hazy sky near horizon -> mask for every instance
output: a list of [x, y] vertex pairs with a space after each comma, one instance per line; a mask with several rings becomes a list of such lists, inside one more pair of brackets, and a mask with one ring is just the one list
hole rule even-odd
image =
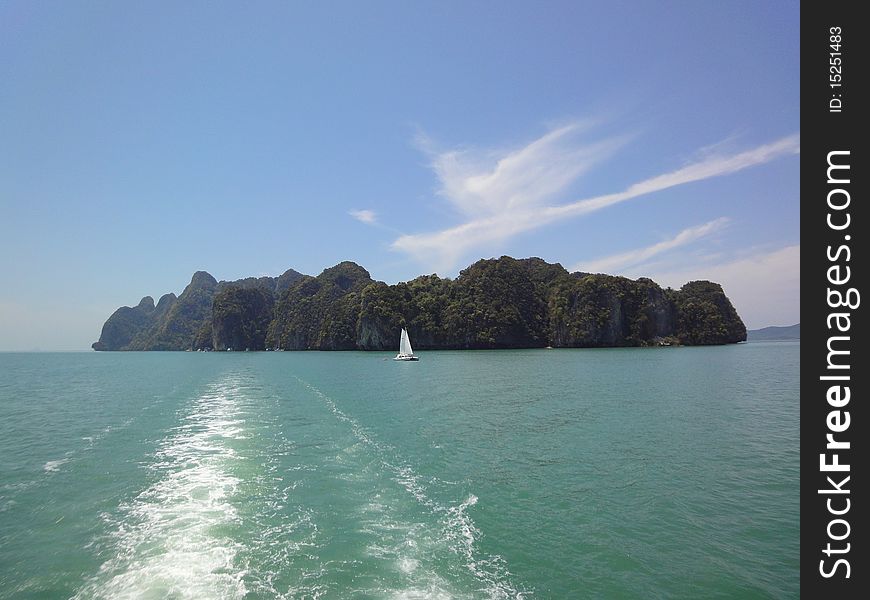
[[115, 308], [183, 289], [196, 269], [226, 280], [255, 275], [277, 275], [289, 268], [313, 275], [343, 260], [353, 260], [389, 284], [432, 272], [451, 277], [478, 258], [538, 256], [571, 269], [650, 277], [674, 288], [699, 277], [721, 282], [749, 328], [799, 322], [799, 3], [790, 1], [490, 2], [40, 2], [4, 0], [0, 13], [0, 350], [85, 350], [99, 335], [102, 324]]

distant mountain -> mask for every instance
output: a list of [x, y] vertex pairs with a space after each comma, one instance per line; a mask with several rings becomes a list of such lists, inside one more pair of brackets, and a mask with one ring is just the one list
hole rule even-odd
[[751, 330], [747, 332], [747, 337], [748, 341], [775, 341], [800, 340], [800, 323], [794, 325], [782, 327], [771, 326], [755, 330]]
[[455, 280], [429, 275], [392, 285], [373, 280], [367, 270], [352, 262], [342, 262], [313, 277], [289, 270], [278, 278], [262, 277], [220, 283], [207, 273], [197, 272], [181, 295], [165, 294], [155, 307], [152, 297], [145, 297], [135, 308], [121, 307], [107, 320], [94, 350], [282, 349], [291, 350], [376, 350], [395, 349], [400, 328], [407, 328], [416, 349], [469, 349], [727, 344], [746, 340], [746, 328], [719, 284], [706, 281], [691, 281], [678, 290], [664, 289], [647, 277], [636, 280], [602, 274], [570, 273], [557, 263], [551, 264], [539, 258], [516, 259], [505, 256], [479, 261], [463, 270]]

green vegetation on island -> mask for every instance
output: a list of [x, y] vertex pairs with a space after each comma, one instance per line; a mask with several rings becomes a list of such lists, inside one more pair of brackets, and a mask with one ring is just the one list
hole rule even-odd
[[561, 266], [538, 258], [516, 259], [505, 256], [473, 263], [454, 280], [430, 275], [392, 285], [374, 281], [366, 270], [353, 262], [342, 262], [313, 278], [290, 270], [279, 277], [249, 278], [233, 282], [218, 282], [206, 272], [197, 272], [180, 296], [164, 295], [155, 307], [151, 297], [143, 298], [138, 307], [120, 307], [106, 322], [94, 350], [264, 350], [395, 350], [400, 328], [407, 328], [416, 349], [467, 349], [643, 346], [664, 344], [703, 345], [744, 342], [747, 330], [719, 284], [706, 281], [691, 281], [678, 290], [664, 289], [647, 277], [634, 280], [605, 274], [569, 273]]

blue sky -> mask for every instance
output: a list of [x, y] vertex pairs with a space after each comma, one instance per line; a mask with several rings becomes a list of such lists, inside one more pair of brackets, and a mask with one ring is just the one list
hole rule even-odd
[[113, 309], [171, 291], [180, 293], [194, 271], [204, 269], [220, 279], [279, 274], [289, 267], [312, 275], [342, 260], [353, 260], [389, 284], [430, 272], [449, 277], [482, 256], [538, 256], [571, 269], [650, 277], [673, 288], [698, 277], [720, 281], [750, 328], [799, 322], [799, 14], [797, 2], [235, 2], [40, 2], [5, 0], [0, 9], [0, 350], [86, 350]]

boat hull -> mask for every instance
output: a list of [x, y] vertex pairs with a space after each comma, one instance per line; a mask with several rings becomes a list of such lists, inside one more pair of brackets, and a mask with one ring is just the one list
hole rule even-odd
[[403, 356], [399, 355], [401, 356], [397, 356], [392, 360], [397, 361], [401, 361], [405, 362], [410, 361], [419, 361], [419, 358], [415, 356]]

